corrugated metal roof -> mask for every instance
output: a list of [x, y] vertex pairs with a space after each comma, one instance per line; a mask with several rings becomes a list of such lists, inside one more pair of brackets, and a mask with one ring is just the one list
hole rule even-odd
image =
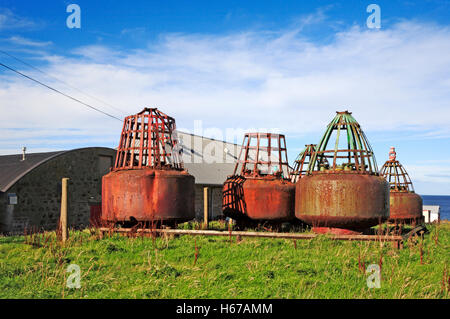
[[182, 132], [177, 132], [178, 136], [183, 148], [182, 158], [184, 163], [190, 163], [199, 164], [204, 163], [209, 164], [216, 163], [220, 164], [224, 163], [233, 164], [237, 160], [241, 146], [236, 144], [205, 137]]
[[195, 177], [195, 184], [221, 185], [225, 182], [226, 178], [233, 173], [235, 165], [231, 164], [221, 163], [223, 164], [185, 164], [185, 167], [189, 173]]
[[22, 177], [36, 167], [54, 157], [66, 152], [67, 151], [61, 151], [57, 152], [35, 153], [26, 154], [24, 162], [22, 159], [22, 154], [8, 155], [0, 156], [0, 191], [5, 192], [16, 182]]
[[184, 165], [188, 172], [194, 176], [197, 184], [222, 185], [225, 181], [228, 175], [232, 175], [235, 167], [235, 163], [239, 155], [241, 146], [236, 144], [226, 142], [205, 137], [182, 132], [177, 132], [178, 136], [183, 147], [183, 152], [182, 157]]

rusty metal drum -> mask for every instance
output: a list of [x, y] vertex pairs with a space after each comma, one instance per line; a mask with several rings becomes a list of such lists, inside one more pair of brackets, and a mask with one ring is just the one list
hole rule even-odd
[[389, 186], [385, 179], [379, 174], [374, 153], [367, 138], [360, 125], [350, 111], [338, 112], [327, 128], [320, 142], [312, 153], [306, 174], [296, 183], [296, 196], [295, 213], [297, 218], [308, 224], [313, 226], [313, 231], [320, 233], [351, 234], [365, 231], [369, 228], [387, 220], [389, 216]]
[[390, 220], [391, 222], [411, 224], [417, 224], [423, 222], [423, 202], [421, 196], [413, 192], [405, 193], [407, 192], [397, 192], [391, 191], [390, 196]]
[[113, 171], [103, 177], [102, 186], [102, 220], [108, 222], [126, 222], [130, 221], [147, 222], [174, 221], [181, 222], [190, 220], [195, 217], [194, 202], [194, 177], [190, 175], [185, 171], [145, 169], [139, 170], [131, 170]]
[[295, 185], [288, 181], [277, 179], [263, 179], [249, 179], [244, 184], [244, 197], [246, 201], [247, 209], [247, 215], [250, 219], [257, 220], [266, 220], [287, 221], [292, 220], [295, 216], [294, 206], [295, 204]]
[[248, 218], [255, 221], [275, 221], [280, 222], [285, 221], [289, 221], [295, 218], [294, 203], [295, 205], [295, 185], [291, 182], [274, 178], [254, 178], [246, 179], [240, 186], [236, 185], [233, 187], [241, 187], [241, 191], [238, 190], [231, 191], [232, 183], [224, 183], [224, 194], [238, 194], [240, 191], [242, 195], [234, 198], [238, 198], [242, 202], [233, 206], [225, 205], [233, 199], [224, 197], [224, 214], [229, 217], [236, 219], [241, 219]]
[[388, 219], [389, 217], [389, 192], [388, 183], [381, 177], [367, 174], [337, 173], [322, 173], [318, 172], [311, 175], [306, 175], [297, 182], [296, 189], [295, 216], [299, 219], [314, 227], [341, 228], [339, 229], [362, 230], [374, 226]]

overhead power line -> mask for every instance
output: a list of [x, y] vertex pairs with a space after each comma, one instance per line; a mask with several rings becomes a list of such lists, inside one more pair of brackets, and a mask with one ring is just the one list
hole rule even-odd
[[69, 87], [81, 93], [86, 96], [98, 101], [99, 102], [111, 108], [124, 114], [128, 114], [125, 111], [112, 105], [111, 104], [96, 97], [83, 91], [80, 89], [62, 80], [51, 75], [37, 67], [36, 67], [25, 61], [17, 57], [16, 57], [9, 53], [2, 50], [0, 50], [0, 54], [1, 53], [37, 71], [57, 81], [62, 83], [68, 87]]
[[54, 88], [21, 72], [14, 69], [0, 62], [0, 66], [2, 66], [11, 71], [15, 72], [15, 73], [20, 75], [53, 91], [64, 96], [85, 106], [103, 114], [109, 117], [113, 118], [122, 122], [122, 119], [103, 111], [78, 99], [73, 97]]

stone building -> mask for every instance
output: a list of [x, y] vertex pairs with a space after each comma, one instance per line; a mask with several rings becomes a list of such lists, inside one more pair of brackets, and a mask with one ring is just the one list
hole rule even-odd
[[66, 151], [26, 154], [23, 160], [23, 155], [12, 155], [0, 156], [0, 233], [23, 233], [26, 228], [35, 227], [39, 229], [55, 229], [59, 220], [61, 193], [61, 180], [64, 176], [69, 178], [68, 189], [68, 222], [70, 227], [83, 227], [89, 225], [90, 205], [101, 202], [101, 179], [104, 174], [108, 173], [113, 163], [116, 151], [110, 148], [96, 147], [90, 147]]
[[[35, 227], [39, 229], [52, 230], [56, 228], [60, 213], [61, 187], [61, 180], [64, 176], [69, 178], [68, 190], [68, 222], [70, 227], [81, 228], [89, 225], [91, 206], [101, 204], [101, 182], [102, 176], [108, 173], [114, 164], [116, 150], [110, 148], [96, 147], [91, 147], [66, 151], [26, 154], [24, 161], [21, 155], [10, 155], [0, 156], [0, 233], [23, 233], [26, 228]], [[204, 202], [203, 201], [204, 187], [208, 187], [209, 201], [209, 219], [219, 218], [222, 214], [222, 186], [227, 176], [233, 173], [240, 146], [234, 144], [190, 134], [179, 132], [178, 136], [182, 144], [182, 157], [187, 171], [195, 177], [195, 203], [196, 219], [203, 219]]]

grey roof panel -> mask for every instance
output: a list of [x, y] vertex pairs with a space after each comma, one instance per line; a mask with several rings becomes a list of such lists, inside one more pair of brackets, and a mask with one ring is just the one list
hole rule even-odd
[[228, 176], [233, 174], [236, 161], [239, 155], [240, 149], [240, 145], [182, 132], [178, 131], [178, 136], [183, 147], [183, 154], [182, 158], [185, 166], [189, 173], [195, 177], [195, 184], [222, 185]]
[[86, 148], [81, 148], [69, 150], [65, 150], [53, 152], [37, 153], [27, 153], [24, 161], [22, 161], [22, 154], [6, 155], [0, 156], [0, 192], [5, 192], [21, 178], [35, 168], [53, 158], [69, 152], [91, 149], [101, 149], [114, 150], [106, 147], [84, 147]]
[[233, 164], [238, 158], [241, 146], [236, 144], [191, 134], [178, 131], [177, 134], [182, 146], [183, 152], [182, 159], [185, 164], [191, 163], [198, 164], [204, 163], [207, 164], [211, 163], [224, 164]]
[[203, 163], [199, 164], [185, 164], [185, 167], [189, 173], [195, 177], [195, 184], [222, 185], [225, 181], [228, 176], [233, 174], [235, 164], [224, 163], [220, 164], [208, 164]]
[[60, 151], [56, 152], [34, 153], [26, 154], [25, 161], [22, 161], [22, 154], [8, 155], [0, 156], [0, 191], [5, 192], [18, 180], [23, 176], [36, 167], [54, 157], [66, 152], [67, 151]]

